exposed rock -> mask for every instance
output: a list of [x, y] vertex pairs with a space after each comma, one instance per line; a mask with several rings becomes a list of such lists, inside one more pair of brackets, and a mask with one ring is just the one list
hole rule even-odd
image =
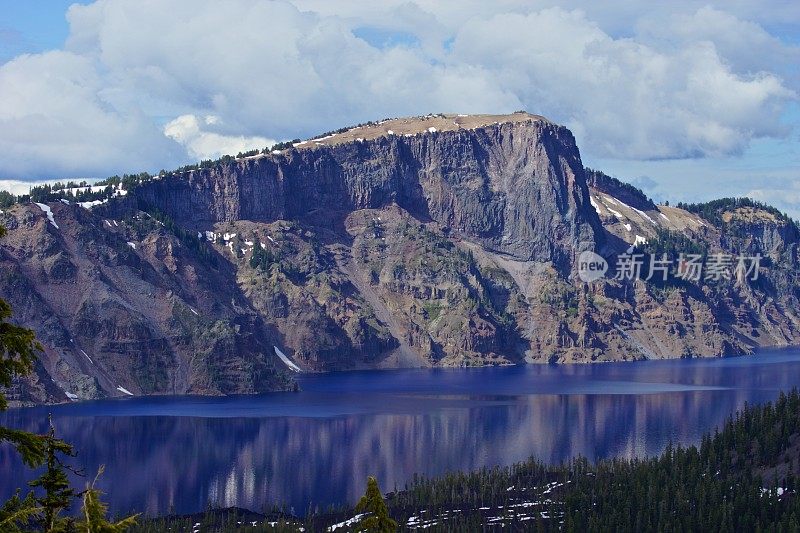
[[[585, 173], [571, 132], [540, 117], [521, 113], [500, 117], [439, 115], [374, 123], [299, 144], [278, 153], [240, 158], [192, 171], [164, 175], [92, 209], [55, 202], [49, 205], [55, 225], [38, 205], [17, 205], [0, 216], [9, 234], [0, 244], [0, 295], [12, 304], [16, 321], [35, 330], [45, 349], [33, 376], [12, 386], [11, 398], [19, 403], [41, 403], [126, 395], [180, 393], [220, 394], [257, 392], [294, 387], [276, 347], [304, 371], [421, 366], [459, 366], [529, 362], [581, 362], [742, 354], [763, 346], [800, 343], [797, 228], [792, 221], [758, 205], [721, 205], [711, 216], [651, 203], [640, 191], [592, 170]], [[609, 257], [629, 249], [652, 250], [679, 242], [710, 252], [765, 254], [758, 281], [736, 277], [721, 283], [660, 283], [606, 278], [587, 285], [578, 279], [574, 257], [582, 250], [597, 250]]]

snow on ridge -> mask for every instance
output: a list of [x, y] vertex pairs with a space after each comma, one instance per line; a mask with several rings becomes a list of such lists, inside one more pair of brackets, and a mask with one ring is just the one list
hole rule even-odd
[[604, 200], [608, 201], [609, 202], [613, 205], [617, 205], [617, 201], [612, 197], [608, 195], [605, 195]]
[[363, 517], [367, 515], [367, 513], [361, 513], [363, 514], [358, 514], [351, 518], [345, 521], [338, 523], [332, 525], [327, 528], [327, 531], [330, 532], [334, 531], [339, 528], [348, 528], [353, 525], [360, 521]]
[[86, 209], [90, 209], [98, 205], [102, 205], [108, 201], [107, 199], [102, 199], [104, 200], [95, 200], [84, 202], [77, 202], [79, 206], [80, 206]]
[[655, 220], [654, 220], [645, 212], [641, 210], [635, 208], [631, 206], [626, 206], [628, 207], [644, 218], [648, 221], [654, 226], [658, 226], [658, 225]]
[[48, 205], [40, 203], [35, 203], [46, 215], [50, 223], [57, 229], [60, 227], [55, 222], [53, 213], [51, 209]]
[[616, 218], [621, 219], [625, 219], [626, 217], [619, 212], [607, 206], [606, 207]]
[[88, 359], [90, 363], [94, 364], [93, 361], [87, 353], [82, 349], [80, 349], [81, 353]]
[[274, 346], [274, 351], [285, 364], [292, 370], [296, 372], [301, 372], [301, 369], [293, 362], [276, 346]]

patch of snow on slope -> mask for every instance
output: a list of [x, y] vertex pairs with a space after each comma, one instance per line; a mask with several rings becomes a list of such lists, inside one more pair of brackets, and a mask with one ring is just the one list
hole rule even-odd
[[131, 396], [133, 396], [135, 395], [123, 387], [121, 386], [117, 386], [116, 389], [124, 394]]
[[328, 527], [327, 531], [331, 532], [337, 529], [342, 528], [348, 528], [353, 525], [360, 521], [367, 514], [365, 513], [355, 515], [353, 518], [352, 518], [340, 523], [334, 524]]
[[35, 203], [46, 215], [50, 223], [57, 229], [60, 227], [56, 224], [51, 208], [45, 204], [39, 203]]
[[643, 211], [633, 207], [619, 200], [616, 201], [621, 205], [635, 212], [643, 218], [650, 222], [653, 226], [659, 226], [648, 214]]
[[647, 239], [637, 234], [635, 238], [634, 245], [642, 244], [646, 244], [647, 243]]
[[294, 363], [276, 346], [274, 346], [275, 352], [284, 363], [292, 370], [296, 372], [301, 372], [301, 369]]
[[70, 400], [74, 401], [78, 400], [78, 396], [70, 392], [66, 391], [65, 390], [65, 394]]
[[435, 127], [429, 127], [428, 130], [431, 133], [435, 133], [437, 131]]
[[627, 223], [624, 223], [623, 225], [628, 232], [630, 232], [632, 231], [632, 227], [631, 224]]
[[136, 244], [134, 242], [128, 241], [127, 244], [134, 250], [136, 250]]
[[606, 207], [616, 218], [621, 219], [625, 219], [626, 217], [619, 212], [607, 206]]
[[78, 205], [86, 209], [90, 209], [98, 205], [102, 205], [108, 201], [107, 199], [102, 199], [104, 200], [95, 200], [84, 202], [78, 202]]
[[595, 210], [598, 214], [600, 213], [600, 209], [599, 205], [595, 202], [594, 197], [593, 199], [590, 195], [590, 203]]
[[81, 353], [88, 359], [90, 363], [94, 364], [93, 361], [87, 353], [82, 349], [81, 348]]
[[665, 214], [660, 212], [659, 215], [665, 220], [669, 222], [670, 220]]
[[70, 202], [67, 200], [62, 198], [61, 200], [60, 198], [60, 202], [61, 202], [66, 205], [70, 205]]

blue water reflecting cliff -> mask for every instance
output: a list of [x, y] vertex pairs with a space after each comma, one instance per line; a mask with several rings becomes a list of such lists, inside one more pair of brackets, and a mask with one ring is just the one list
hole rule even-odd
[[[670, 442], [693, 443], [747, 402], [764, 402], [800, 383], [800, 350], [784, 350], [735, 359], [627, 363], [586, 366], [538, 366], [502, 368], [341, 373], [303, 377], [302, 392], [227, 398], [139, 398], [7, 411], [0, 415], [3, 424], [44, 433], [47, 413], [51, 411], [59, 434], [77, 446], [79, 454], [74, 463], [92, 475], [101, 463], [107, 466], [101, 484], [107, 491], [114, 511], [195, 512], [212, 503], [261, 509], [272, 503], [285, 503], [301, 514], [311, 505], [353, 502], [363, 493], [366, 476], [376, 475], [385, 490], [403, 486], [414, 473], [435, 474], [523, 460], [532, 455], [553, 463], [578, 455], [594, 458], [656, 454]], [[31, 476], [9, 449], [0, 447], [0, 496], [5, 496]]]

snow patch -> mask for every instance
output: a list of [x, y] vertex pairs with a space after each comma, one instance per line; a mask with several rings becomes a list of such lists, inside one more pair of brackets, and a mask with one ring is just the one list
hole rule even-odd
[[39, 203], [35, 203], [46, 215], [50, 223], [57, 229], [60, 227], [56, 224], [51, 208], [45, 204]]
[[94, 364], [93, 361], [87, 353], [82, 349], [80, 349], [81, 353], [88, 359], [90, 363]]
[[637, 234], [635, 237], [634, 246], [638, 245], [639, 244], [645, 244], [647, 243], [647, 239]]
[[659, 215], [665, 220], [669, 222], [671, 220], [663, 213], [659, 212]]
[[104, 200], [95, 200], [84, 202], [78, 202], [78, 205], [86, 209], [90, 209], [98, 205], [102, 205], [108, 201], [107, 199], [102, 199]]
[[290, 369], [296, 372], [301, 372], [301, 369], [294, 363], [276, 346], [274, 346], [275, 353]]
[[616, 218], [621, 219], [625, 219], [626, 217], [619, 212], [606, 206], [606, 207]]
[[627, 223], [624, 223], [623, 225], [628, 232], [630, 232], [632, 231], [632, 227], [631, 224]]
[[78, 400], [78, 396], [70, 392], [66, 391], [65, 390], [65, 394], [71, 401], [75, 401]]
[[127, 244], [134, 250], [136, 250], [136, 244], [134, 242], [128, 241]]
[[342, 528], [348, 528], [353, 525], [360, 521], [363, 517], [367, 515], [367, 513], [361, 513], [363, 514], [358, 514], [351, 518], [345, 521], [338, 523], [332, 525], [327, 528], [327, 531], [331, 532], [337, 529]]
[[590, 203], [595, 210], [598, 214], [600, 213], [600, 209], [599, 205], [595, 202], [594, 197], [593, 199], [590, 195]]
[[434, 133], [438, 130], [434, 127], [429, 127], [427, 132]]
[[135, 395], [123, 387], [121, 386], [117, 386], [116, 389], [124, 394], [131, 396], [133, 396]]
[[59, 201], [66, 205], [70, 205], [70, 202], [68, 200], [61, 198], [63, 199], [59, 199]]
[[387, 130], [387, 134], [390, 135], [394, 135], [394, 131], [392, 130]]

